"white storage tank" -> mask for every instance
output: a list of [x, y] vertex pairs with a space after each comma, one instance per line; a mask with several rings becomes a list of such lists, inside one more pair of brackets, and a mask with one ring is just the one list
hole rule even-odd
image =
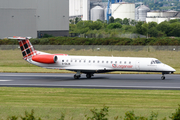
[[126, 18], [135, 20], [135, 4], [133, 3], [126, 3], [120, 2], [122, 3], [118, 3], [112, 4], [112, 17], [113, 15], [114, 19], [119, 18], [123, 19]]
[[150, 9], [144, 5], [141, 5], [138, 10], [139, 16], [138, 20], [141, 21], [146, 21], [147, 13], [149, 10], [150, 12]]
[[98, 20], [99, 19], [103, 21], [104, 21], [104, 9], [103, 8], [99, 6], [95, 6], [95, 7], [91, 9], [91, 20], [94, 21]]
[[139, 14], [138, 10], [140, 7], [139, 5], [136, 9], [135, 7], [135, 19], [137, 22], [139, 18]]

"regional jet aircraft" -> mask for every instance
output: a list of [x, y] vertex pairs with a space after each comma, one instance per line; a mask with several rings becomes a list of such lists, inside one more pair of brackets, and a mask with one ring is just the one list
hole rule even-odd
[[51, 69], [67, 70], [71, 71], [75, 71], [76, 73], [74, 76], [75, 80], [80, 78], [82, 73], [86, 74], [86, 78], [90, 78], [95, 75], [93, 74], [96, 73], [102, 73], [116, 71], [127, 71], [146, 72], [159, 72], [163, 73], [161, 79], [164, 80], [165, 78], [164, 74], [170, 74], [176, 71], [175, 70], [175, 69], [159, 61], [159, 60], [155, 58], [151, 58], [131, 57], [115, 57], [85, 56], [70, 56], [66, 54], [51, 54], [38, 51], [34, 49], [28, 38], [22, 37], [13, 37], [18, 40], [22, 52], [23, 58], [23, 59], [30, 63], [40, 67]]

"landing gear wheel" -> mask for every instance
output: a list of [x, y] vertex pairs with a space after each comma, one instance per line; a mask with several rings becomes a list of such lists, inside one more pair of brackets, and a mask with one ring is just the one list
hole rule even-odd
[[91, 74], [86, 74], [87, 79], [88, 78], [91, 78]]
[[165, 76], [162, 76], [161, 79], [164, 80], [165, 80]]
[[74, 79], [79, 79], [80, 77], [81, 76], [74, 75]]

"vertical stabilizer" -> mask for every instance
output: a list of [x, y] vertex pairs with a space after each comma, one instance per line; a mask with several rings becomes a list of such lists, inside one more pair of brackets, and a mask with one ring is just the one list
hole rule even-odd
[[32, 56], [36, 55], [37, 53], [33, 46], [32, 45], [28, 38], [22, 37], [16, 37], [17, 41], [18, 40], [22, 53], [24, 61], [25, 60], [32, 58]]

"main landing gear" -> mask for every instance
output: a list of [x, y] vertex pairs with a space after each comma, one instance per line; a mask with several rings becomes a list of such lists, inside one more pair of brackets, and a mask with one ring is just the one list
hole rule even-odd
[[74, 79], [78, 79], [82, 76], [81, 75], [80, 71], [76, 71], [78, 72], [74, 75]]
[[165, 80], [165, 77], [163, 72], [162, 75], [161, 80]]
[[91, 73], [87, 73], [86, 76], [88, 78], [92, 78], [90, 77], [95, 76]]
[[76, 75], [75, 73], [74, 78], [74, 79], [78, 79], [82, 76], [80, 75]]
[[[78, 72], [74, 75], [74, 79], [79, 79], [81, 76], [81, 71], [76, 71]], [[95, 75], [92, 73], [86, 73], [86, 77], [89, 78], [90, 78]]]

